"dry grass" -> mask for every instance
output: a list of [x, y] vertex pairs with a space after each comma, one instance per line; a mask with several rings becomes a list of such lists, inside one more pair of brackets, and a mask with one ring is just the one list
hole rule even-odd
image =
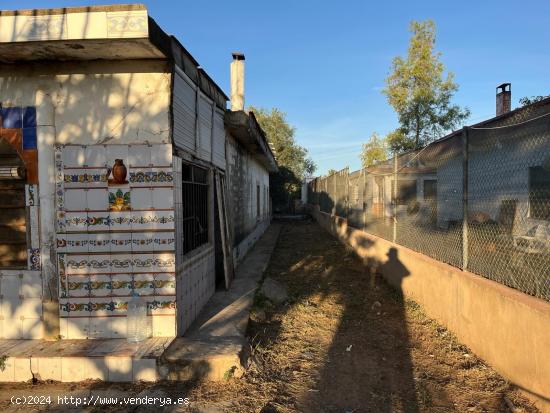
[[[277, 308], [260, 298], [255, 303], [267, 315], [251, 321], [248, 332], [252, 346], [251, 365], [243, 378], [220, 383], [204, 383], [137, 385], [96, 385], [96, 387], [123, 389], [134, 394], [147, 387], [161, 390], [168, 395], [189, 397], [193, 406], [185, 411], [196, 411], [196, 406], [207, 404], [229, 412], [355, 412], [509, 412], [507, 402], [515, 407], [516, 413], [536, 411], [516, 390], [493, 370], [477, 358], [446, 329], [427, 317], [414, 302], [404, 301], [400, 295], [378, 279], [374, 288], [370, 288], [370, 280], [365, 267], [352, 253], [312, 223], [294, 223], [284, 226], [266, 274], [288, 285], [291, 298], [288, 304]], [[53, 384], [48, 386], [58, 389], [69, 385]]]
[[373, 290], [369, 289], [369, 278], [363, 265], [352, 253], [312, 224], [292, 224], [284, 227], [267, 274], [285, 283], [291, 293], [291, 303], [280, 308], [272, 308], [260, 300], [268, 320], [252, 321], [248, 332], [253, 343], [252, 364], [245, 377], [206, 394], [211, 401], [232, 401], [231, 411], [254, 412], [471, 412], [509, 412], [505, 399], [514, 405], [517, 412], [533, 412], [537, 411], [514, 388], [457, 341], [456, 337], [443, 327], [425, 316], [420, 307], [413, 302], [403, 300], [400, 294], [378, 279]]

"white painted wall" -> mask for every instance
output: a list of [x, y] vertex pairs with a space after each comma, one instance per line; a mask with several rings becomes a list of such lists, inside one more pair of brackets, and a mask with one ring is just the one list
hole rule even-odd
[[[170, 128], [169, 113], [171, 77], [168, 64], [162, 61], [120, 61], [118, 62], [98, 62], [60, 63], [53, 65], [38, 63], [21, 66], [3, 66], [0, 70], [0, 78], [1, 102], [3, 106], [37, 106], [40, 125], [55, 126], [55, 139], [58, 144], [133, 143], [170, 143], [169, 136]], [[51, 103], [46, 108], [41, 103], [43, 99], [42, 95], [46, 95]]]

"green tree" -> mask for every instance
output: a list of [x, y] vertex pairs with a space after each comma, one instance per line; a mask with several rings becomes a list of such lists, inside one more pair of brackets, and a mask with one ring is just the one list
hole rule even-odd
[[428, 20], [423, 22], [413, 21], [410, 26], [411, 35], [407, 56], [404, 58], [399, 56], [394, 58], [391, 67], [391, 72], [385, 80], [386, 84], [383, 92], [398, 115], [399, 128], [388, 136], [388, 142], [391, 149], [398, 152], [419, 148], [442, 136], [445, 132], [459, 127], [469, 115], [469, 110], [452, 104], [451, 100], [458, 87], [454, 80], [454, 74], [448, 71], [444, 77], [445, 68], [440, 59], [441, 53], [434, 51], [436, 34], [434, 21]]
[[261, 108], [249, 107], [248, 110], [254, 113], [260, 125], [264, 131], [276, 158], [279, 168], [279, 172], [270, 176], [270, 192], [272, 196], [274, 207], [280, 209], [291, 206], [292, 200], [300, 196], [301, 186], [305, 177], [312, 175], [316, 168], [315, 163], [309, 158], [307, 149], [297, 144], [295, 140], [295, 128], [288, 123], [285, 113], [276, 108], [272, 108], [268, 110]]
[[331, 169], [328, 170], [326, 175], [330, 175], [334, 174], [338, 172], [337, 170], [331, 168]]
[[364, 168], [370, 167], [378, 163], [387, 159], [388, 155], [388, 151], [386, 139], [381, 138], [375, 131], [370, 137], [368, 142], [362, 145], [362, 151], [360, 155], [363, 169]]

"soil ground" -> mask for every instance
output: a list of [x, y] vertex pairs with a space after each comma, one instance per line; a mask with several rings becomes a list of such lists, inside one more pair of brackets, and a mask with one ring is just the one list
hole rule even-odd
[[[95, 382], [72, 384], [48, 383], [5, 384], [0, 387], [0, 409], [7, 411], [30, 411], [29, 406], [19, 407], [10, 404], [9, 397], [14, 394], [49, 394], [54, 396], [76, 394], [148, 395], [157, 396], [188, 397], [192, 404], [188, 407], [168, 408], [88, 407], [79, 411], [129, 411], [274, 412], [496, 412], [536, 412], [535, 408], [523, 398], [515, 388], [458, 342], [450, 332], [425, 316], [414, 302], [404, 300], [402, 296], [379, 279], [372, 286], [367, 269], [359, 259], [313, 222], [294, 222], [284, 224], [266, 275], [286, 284], [290, 295], [289, 303], [276, 308], [258, 296], [249, 329], [249, 336], [253, 347], [250, 367], [243, 378], [220, 383], [152, 384], [108, 384]], [[52, 409], [61, 410], [60, 406], [51, 405]]]

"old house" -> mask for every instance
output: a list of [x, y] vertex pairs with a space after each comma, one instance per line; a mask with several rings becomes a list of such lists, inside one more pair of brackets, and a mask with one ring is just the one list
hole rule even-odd
[[0, 227], [0, 339], [80, 338], [125, 338], [127, 302], [134, 292], [147, 298], [152, 336], [182, 336], [217, 288], [227, 287], [241, 258], [270, 223], [269, 173], [278, 167], [254, 115], [244, 111], [244, 56], [235, 53], [232, 72], [232, 111], [226, 108], [228, 98], [176, 38], [165, 33], [151, 17], [143, 5], [116, 5], [37, 10], [0, 11]]

